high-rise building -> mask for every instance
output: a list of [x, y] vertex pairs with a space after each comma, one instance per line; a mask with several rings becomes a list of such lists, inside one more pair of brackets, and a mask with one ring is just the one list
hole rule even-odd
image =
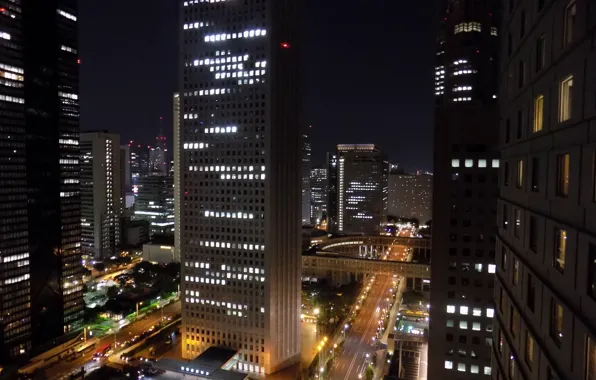
[[333, 234], [337, 232], [337, 217], [338, 213], [337, 194], [338, 166], [338, 159], [337, 154], [328, 152], [326, 155], [326, 163], [328, 180], [327, 197], [327, 232]]
[[181, 207], [181, 202], [183, 196], [181, 182], [181, 168], [182, 152], [180, 148], [181, 135], [180, 124], [180, 97], [178, 93], [174, 93], [173, 96], [173, 137], [174, 141], [173, 148], [173, 163], [171, 167], [173, 168], [174, 189], [174, 208], [175, 214], [174, 235], [174, 256], [180, 260], [181, 234], [181, 228], [180, 230], [182, 212]]
[[302, 168], [301, 166], [302, 180], [301, 194], [302, 196], [301, 200], [302, 210], [302, 224], [307, 225], [311, 223], [310, 209], [311, 195], [310, 191], [311, 191], [310, 179], [311, 169], [311, 147], [310, 142], [308, 135], [304, 134], [302, 140]]
[[492, 328], [495, 322], [493, 296], [497, 190], [497, 173], [499, 165], [498, 141], [497, 74], [500, 2], [487, 0], [473, 2], [457, 1], [443, 1], [441, 5], [440, 26], [437, 41], [437, 64], [435, 78], [436, 109], [435, 114], [432, 232], [431, 295], [428, 379], [456, 379], [487, 378], [491, 373]]
[[310, 223], [316, 225], [326, 218], [327, 212], [327, 189], [328, 185], [327, 168], [323, 167], [315, 167], [311, 169], [310, 180], [311, 209], [310, 218], [311, 218]]
[[338, 196], [337, 216], [338, 232], [348, 234], [379, 234], [381, 227], [381, 223], [386, 219], [387, 213], [388, 175], [389, 165], [386, 157], [377, 146], [370, 144], [341, 144], [337, 146], [338, 166], [337, 192]]
[[524, 0], [507, 4], [503, 12], [504, 22], [501, 68], [502, 85], [500, 97], [502, 160], [499, 179], [500, 195], [498, 207], [496, 256], [495, 315], [493, 361], [493, 379], [573, 379], [590, 380], [596, 378], [596, 211], [596, 138], [592, 132], [596, 118], [596, 71], [595, 38], [596, 22], [594, 2], [590, 0], [556, 0], [547, 2]]
[[150, 224], [150, 235], [161, 234], [173, 234], [175, 224], [173, 176], [151, 175], [152, 176], [141, 177], [137, 179], [137, 184], [138, 190], [134, 208], [134, 220], [147, 220]]
[[78, 61], [77, 50], [77, 2], [73, 0], [59, 0], [50, 2], [10, 2], [3, 6], [0, 17], [0, 70], [3, 85], [0, 89], [1, 124], [0, 131], [2, 169], [0, 175], [0, 275], [2, 282], [0, 289], [0, 362], [11, 362], [16, 356], [29, 354], [33, 349], [81, 327], [83, 314], [80, 244]]
[[135, 143], [137, 142], [131, 140], [127, 145], [123, 145], [122, 147], [125, 151], [123, 160], [126, 160], [127, 164], [130, 168], [131, 181], [133, 188], [133, 192], [136, 194], [135, 186], [137, 178], [147, 176], [151, 174], [151, 161], [150, 159], [151, 147], [146, 145]]
[[432, 219], [432, 194], [433, 176], [430, 174], [393, 174], [389, 173], [388, 200], [388, 215], [396, 218], [415, 219], [422, 225]]
[[81, 233], [82, 253], [97, 259], [104, 259], [118, 254], [120, 245], [120, 220], [122, 209], [120, 162], [120, 135], [104, 132], [86, 132], [81, 134], [80, 141], [80, 163], [81, 169], [80, 178], [81, 200]]
[[[160, 132], [156, 138], [156, 142], [155, 146], [150, 149], [150, 155], [151, 175], [168, 175], [167, 154], [167, 149], [166, 138], [163, 134], [162, 128], [160, 126]], [[164, 122], [163, 121], [163, 117], [160, 117], [160, 123]]]
[[299, 109], [299, 2], [291, 0], [265, 0], [256, 5], [243, 2], [223, 2], [216, 4], [194, 1], [181, 1], [181, 81], [180, 85], [181, 123], [181, 181], [184, 207], [180, 225], [182, 262], [182, 310], [183, 358], [193, 358], [211, 346], [225, 346], [238, 351], [237, 370], [255, 373], [272, 373], [300, 361], [301, 193], [301, 133]]

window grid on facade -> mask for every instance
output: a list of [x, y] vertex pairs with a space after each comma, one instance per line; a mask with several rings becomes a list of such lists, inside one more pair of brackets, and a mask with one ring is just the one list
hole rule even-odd
[[570, 167], [570, 155], [567, 153], [563, 154], [557, 155], [557, 163], [556, 191], [556, 195], [560, 197], [567, 197], [569, 194]]
[[560, 82], [559, 91], [559, 122], [563, 122], [569, 120], [571, 116], [573, 101], [572, 103], [573, 87], [573, 76], [571, 75], [564, 79]]
[[534, 110], [533, 131], [534, 133], [542, 131], [543, 127], [543, 117], [544, 103], [544, 99], [543, 95], [538, 95], [534, 100]]

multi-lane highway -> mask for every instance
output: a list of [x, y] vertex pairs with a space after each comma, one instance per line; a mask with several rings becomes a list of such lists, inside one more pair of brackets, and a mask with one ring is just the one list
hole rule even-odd
[[[152, 326], [158, 324], [162, 316], [162, 312], [154, 312], [146, 317], [128, 325], [118, 331], [116, 335], [112, 334], [101, 338], [96, 345], [97, 348], [109, 343], [113, 345], [115, 341], [120, 342], [131, 339], [133, 336], [141, 334]], [[92, 357], [95, 350], [91, 350], [90, 352], [72, 361], [61, 361], [49, 368], [45, 370], [46, 378], [50, 380], [67, 379], [70, 374], [84, 367], [86, 371], [99, 367], [99, 363], [92, 360]], [[181, 313], [181, 302], [178, 300], [166, 306], [163, 311], [163, 318], [173, 317]], [[107, 359], [103, 359], [102, 365], [107, 363]]]
[[367, 361], [370, 362], [376, 350], [375, 341], [372, 340], [376, 335], [383, 309], [387, 309], [391, 298], [391, 294], [390, 290], [393, 286], [394, 279], [389, 276], [377, 276], [371, 285], [368, 279], [365, 285], [370, 285], [370, 289], [363, 303], [359, 314], [352, 325], [346, 332], [345, 342], [342, 351], [335, 362], [330, 374], [325, 378], [336, 380], [348, 380], [357, 379], [363, 374]]

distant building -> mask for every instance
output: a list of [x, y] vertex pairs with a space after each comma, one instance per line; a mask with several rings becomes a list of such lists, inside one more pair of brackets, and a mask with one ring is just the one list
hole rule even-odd
[[337, 190], [338, 170], [338, 157], [336, 153], [326, 153], [326, 162], [328, 182], [326, 204], [327, 202], [327, 233], [337, 233], [337, 224], [338, 206], [337, 202], [338, 198]]
[[124, 247], [138, 247], [143, 244], [149, 242], [150, 228], [150, 222], [147, 220], [133, 220], [129, 217], [122, 217], [121, 220], [122, 231], [121, 234], [121, 245]]
[[311, 212], [310, 211], [311, 224], [315, 225], [321, 222], [327, 216], [327, 189], [328, 185], [327, 168], [321, 167], [311, 168], [310, 180]]
[[[151, 150], [150, 154], [151, 172], [152, 175], [168, 175], [167, 154], [167, 149], [166, 138], [163, 134], [161, 127], [160, 131], [156, 139], [156, 144]], [[164, 118], [160, 118], [160, 122], [162, 122]]]
[[338, 232], [348, 234], [378, 234], [382, 223], [387, 217], [387, 186], [389, 165], [386, 157], [377, 146], [370, 144], [341, 144], [337, 146], [338, 161], [338, 215]]
[[171, 166], [173, 170], [174, 186], [174, 197], [175, 219], [174, 231], [175, 239], [174, 245], [175, 249], [175, 256], [180, 257], [181, 235], [181, 218], [182, 212], [181, 208], [183, 195], [181, 182], [182, 169], [181, 171], [182, 153], [181, 145], [180, 114], [180, 97], [178, 93], [173, 94], [173, 135], [174, 139], [173, 146], [173, 161]]
[[80, 135], [81, 172], [80, 176], [81, 192], [81, 235], [82, 253], [100, 260], [119, 254], [120, 240], [120, 218], [122, 210], [120, 163], [120, 135], [104, 132], [85, 132]]
[[389, 174], [388, 199], [388, 215], [396, 218], [417, 219], [421, 225], [432, 219], [432, 194], [433, 176], [429, 174]]
[[131, 140], [128, 144], [121, 147], [124, 151], [124, 158], [126, 161], [125, 166], [129, 167], [128, 171], [130, 171], [130, 183], [132, 184], [133, 190], [136, 194], [135, 188], [136, 180], [137, 178], [147, 176], [151, 173], [150, 168], [151, 168], [150, 157], [151, 147], [146, 145], [136, 143], [135, 141]]
[[170, 235], [157, 235], [152, 238], [151, 242], [143, 245], [143, 252], [142, 257], [144, 261], [157, 262], [155, 263], [165, 264], [175, 262], [180, 262], [180, 257], [176, 255], [174, 237]]
[[173, 233], [175, 221], [174, 214], [174, 200], [173, 177], [169, 176], [149, 176], [137, 178], [138, 191], [135, 204], [134, 219], [139, 220], [147, 220], [150, 224], [150, 235]]
[[301, 197], [302, 223], [303, 225], [311, 223], [310, 208], [311, 197], [310, 190], [310, 180], [311, 158], [311, 147], [310, 142], [308, 136], [304, 133], [302, 140], [302, 178]]

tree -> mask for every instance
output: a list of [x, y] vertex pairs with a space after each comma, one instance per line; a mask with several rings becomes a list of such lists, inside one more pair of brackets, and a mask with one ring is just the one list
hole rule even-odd
[[118, 287], [114, 286], [112, 286], [107, 289], [107, 296], [109, 299], [113, 299], [116, 298], [119, 292], [119, 291]]
[[374, 377], [374, 371], [372, 367], [370, 365], [366, 367], [365, 374], [365, 379], [368, 380], [372, 380]]
[[97, 271], [101, 272], [105, 271], [106, 268], [104, 263], [99, 262], [93, 265], [93, 269], [95, 269]]

